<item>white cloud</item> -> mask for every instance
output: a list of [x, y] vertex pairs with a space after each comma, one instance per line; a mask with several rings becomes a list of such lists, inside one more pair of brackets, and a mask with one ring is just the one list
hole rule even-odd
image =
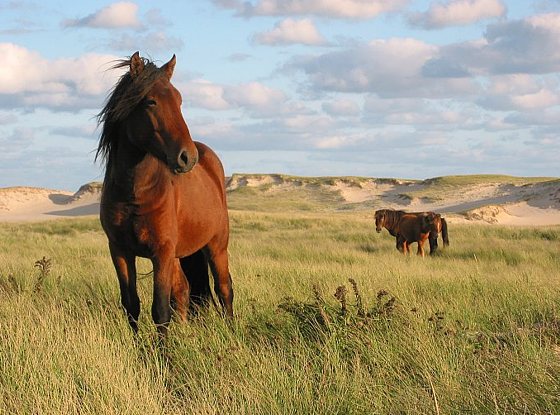
[[12, 124], [16, 123], [18, 121], [18, 117], [15, 114], [7, 112], [0, 112], [0, 126]]
[[2, 148], [1, 154], [4, 157], [19, 153], [23, 150], [27, 149], [35, 142], [36, 133], [33, 129], [26, 127], [19, 127], [14, 129], [9, 135], [4, 135], [0, 136], [0, 148]]
[[50, 128], [49, 133], [56, 135], [73, 138], [84, 138], [88, 139], [97, 138], [98, 131], [95, 122], [91, 122], [80, 125], [64, 126], [59, 126]]
[[124, 1], [114, 3], [99, 10], [94, 13], [82, 18], [66, 20], [62, 23], [64, 27], [79, 27], [102, 28], [110, 29], [121, 28], [137, 28], [142, 27], [137, 15], [139, 6], [132, 2]]
[[544, 15], [538, 15], [524, 19], [492, 24], [487, 27], [484, 38], [474, 41], [453, 44], [441, 47], [437, 55], [426, 63], [423, 70], [424, 76], [431, 77], [484, 76], [502, 74], [517, 74], [521, 73], [536, 74], [554, 73], [560, 71], [560, 13], [551, 13]]
[[558, 13], [546, 13], [548, 14], [543, 14], [531, 16], [526, 19], [529, 24], [536, 28], [541, 28], [545, 30], [553, 33], [557, 35], [560, 34], [560, 18]]
[[8, 94], [20, 92], [26, 88], [31, 88], [36, 89], [42, 87], [40, 80], [43, 75], [45, 67], [41, 65], [44, 61], [38, 53], [30, 51], [22, 47], [12, 43], [0, 43], [0, 53], [3, 57], [3, 67], [0, 73], [0, 94]]
[[540, 90], [536, 92], [517, 96], [512, 98], [513, 103], [520, 109], [537, 109], [550, 107], [559, 104], [560, 100], [558, 94], [552, 91], [544, 89], [540, 89]]
[[266, 111], [272, 109], [277, 109], [287, 100], [286, 96], [282, 91], [268, 87], [258, 82], [249, 83], [226, 87], [224, 95], [227, 101], [239, 107], [244, 107], [258, 111]]
[[409, 16], [409, 23], [415, 26], [420, 26], [427, 29], [435, 29], [449, 26], [468, 25], [484, 19], [499, 17], [505, 16], [506, 8], [501, 0], [452, 0], [445, 3], [432, 3], [428, 11], [421, 13], [416, 13]]
[[19, 107], [27, 109], [42, 107], [58, 110], [77, 111], [84, 108], [100, 107], [102, 98], [110, 89], [120, 73], [116, 71], [105, 72], [110, 62], [116, 60], [115, 56], [95, 54], [91, 53], [75, 58], [67, 58], [50, 60], [43, 57], [38, 53], [12, 43], [0, 43], [0, 54], [3, 58], [3, 67], [0, 73], [0, 105], [15, 108]]
[[560, 124], [560, 110], [556, 109], [545, 109], [542, 111], [535, 111], [524, 113], [515, 113], [508, 116], [505, 121], [515, 125], [518, 129], [520, 127], [524, 128], [528, 126], [533, 127], [540, 127], [534, 130], [544, 131], [545, 129], [550, 138], [557, 141], [560, 146], [560, 141], [558, 137], [558, 127]]
[[321, 45], [327, 43], [323, 36], [319, 33], [313, 22], [309, 19], [294, 19], [288, 18], [277, 23], [273, 29], [258, 34], [253, 37], [255, 41], [262, 44], [274, 45], [302, 44], [307, 45]]
[[426, 78], [422, 72], [424, 66], [429, 60], [438, 56], [439, 47], [411, 38], [404, 39], [394, 38], [386, 40], [375, 40], [365, 44], [355, 44], [345, 49], [316, 56], [311, 56], [295, 59], [288, 68], [300, 69], [308, 75], [312, 88], [319, 90], [360, 93], [369, 92], [374, 92], [383, 97], [445, 97], [461, 93], [467, 95], [476, 93], [476, 86], [471, 80], [464, 78], [437, 80]]
[[[317, 133], [326, 131], [333, 126], [332, 120], [327, 117], [309, 114], [296, 114], [282, 119], [281, 124], [287, 129], [294, 132], [299, 132], [308, 135], [310, 130]], [[323, 134], [321, 133], [318, 135], [323, 136]]]
[[327, 101], [323, 102], [322, 107], [323, 111], [332, 116], [355, 116], [360, 113], [360, 109], [358, 105], [354, 100], [346, 99], [335, 99], [337, 100]]
[[189, 128], [193, 137], [198, 137], [203, 140], [214, 139], [217, 137], [231, 137], [235, 134], [236, 126], [227, 120], [217, 120], [212, 117], [206, 117], [198, 118], [194, 117], [189, 119]]
[[273, 114], [277, 115], [286, 108], [287, 97], [282, 91], [267, 86], [259, 82], [255, 82], [233, 85], [224, 85], [216, 84], [204, 79], [195, 79], [179, 87], [183, 94], [184, 100], [191, 106], [212, 110], [220, 110], [243, 109], [248, 111], [254, 116], [260, 117], [264, 115]]
[[316, 138], [313, 142], [313, 147], [317, 149], [328, 150], [334, 150], [354, 146], [362, 142], [363, 138], [361, 134], [355, 135], [343, 134], [345, 135], [336, 135], [324, 136]]
[[189, 106], [197, 107], [212, 110], [223, 110], [230, 109], [231, 105], [224, 99], [224, 90], [223, 86], [211, 82], [203, 79], [195, 79], [180, 87], [183, 96], [183, 100], [187, 102]]
[[549, 108], [560, 104], [560, 91], [558, 81], [551, 77], [542, 77], [536, 78], [533, 76], [525, 74], [508, 75], [494, 76], [489, 79], [489, 84], [484, 94], [477, 102], [486, 109], [505, 111], [529, 111]]
[[511, 75], [493, 76], [487, 90], [494, 95], [514, 95], [530, 93], [540, 88], [539, 84], [534, 77], [526, 74], [515, 74]]
[[430, 130], [447, 129], [452, 125], [454, 130], [480, 128], [484, 121], [478, 116], [474, 105], [468, 102], [457, 102], [451, 99], [441, 100], [416, 99], [412, 98], [381, 99], [373, 94], [366, 98], [364, 105], [364, 120], [376, 125], [386, 125], [411, 126], [418, 130]]
[[391, 12], [400, 10], [408, 4], [409, 0], [294, 0], [258, 0], [254, 2], [234, 0], [213, 0], [215, 4], [221, 7], [236, 10], [240, 15], [249, 16], [289, 16], [312, 15], [335, 18], [366, 19], [375, 17], [383, 13]]

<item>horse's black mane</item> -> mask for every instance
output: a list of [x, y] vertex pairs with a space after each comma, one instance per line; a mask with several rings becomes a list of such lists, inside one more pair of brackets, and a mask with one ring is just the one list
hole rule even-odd
[[[119, 80], [113, 88], [107, 99], [104, 107], [97, 116], [99, 125], [103, 124], [95, 159], [96, 161], [100, 155], [104, 162], [108, 167], [111, 152], [116, 144], [117, 137], [114, 133], [119, 121], [126, 119], [138, 104], [142, 101], [154, 84], [160, 77], [164, 76], [165, 72], [159, 68], [152, 62], [145, 58], [141, 58], [144, 64], [143, 70], [133, 78], [129, 72], [125, 73]], [[116, 69], [130, 66], [131, 59], [117, 61], [117, 63], [111, 69]]]

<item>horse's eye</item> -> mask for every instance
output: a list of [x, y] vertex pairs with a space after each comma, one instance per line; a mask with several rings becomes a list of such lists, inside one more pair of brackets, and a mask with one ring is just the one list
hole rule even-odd
[[146, 107], [152, 107], [157, 105], [157, 102], [155, 100], [151, 99], [147, 99], [145, 102]]

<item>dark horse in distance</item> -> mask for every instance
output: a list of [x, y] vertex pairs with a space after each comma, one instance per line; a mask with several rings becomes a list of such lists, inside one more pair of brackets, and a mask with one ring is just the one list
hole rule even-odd
[[408, 212], [400, 210], [384, 209], [379, 209], [375, 213], [376, 230], [379, 234], [384, 226], [388, 230], [390, 234], [396, 238], [396, 248], [401, 252], [405, 253], [409, 252], [409, 245], [414, 242], [418, 242], [418, 254], [424, 256], [423, 244], [428, 238], [430, 246], [430, 255], [432, 255], [438, 250], [438, 235], [441, 233], [444, 245], [449, 245], [447, 222], [441, 215], [434, 212]]
[[165, 334], [173, 312], [181, 319], [185, 319], [189, 306], [205, 304], [213, 300], [209, 281], [208, 264], [214, 277], [214, 289], [226, 315], [233, 317], [233, 291], [228, 262], [229, 221], [226, 202], [224, 173], [222, 165], [216, 154], [204, 144], [193, 141], [181, 112], [182, 99], [178, 90], [170, 82], [176, 62], [175, 56], [160, 68], [136, 52], [129, 59], [118, 62], [114, 67], [130, 69], [118, 81], [99, 115], [99, 123], [103, 125], [96, 156], [104, 159], [106, 168], [101, 201], [100, 220], [108, 239], [110, 252], [120, 284], [121, 301], [133, 330], [137, 332], [140, 304], [136, 284], [136, 257], [149, 258], [153, 265], [153, 293], [152, 316], [160, 334]]

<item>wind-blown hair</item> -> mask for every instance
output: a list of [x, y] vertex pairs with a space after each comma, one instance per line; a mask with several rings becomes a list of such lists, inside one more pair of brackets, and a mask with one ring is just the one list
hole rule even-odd
[[[95, 159], [101, 158], [106, 167], [110, 165], [110, 156], [117, 144], [117, 136], [114, 132], [119, 122], [127, 118], [136, 107], [146, 96], [156, 81], [166, 74], [165, 70], [160, 69], [152, 62], [145, 58], [141, 58], [144, 65], [142, 70], [133, 77], [129, 71], [124, 74], [115, 85], [108, 96], [104, 107], [97, 116], [98, 121], [98, 125], [103, 124]], [[131, 58], [123, 60], [119, 60], [111, 69], [116, 69], [131, 66]]]

